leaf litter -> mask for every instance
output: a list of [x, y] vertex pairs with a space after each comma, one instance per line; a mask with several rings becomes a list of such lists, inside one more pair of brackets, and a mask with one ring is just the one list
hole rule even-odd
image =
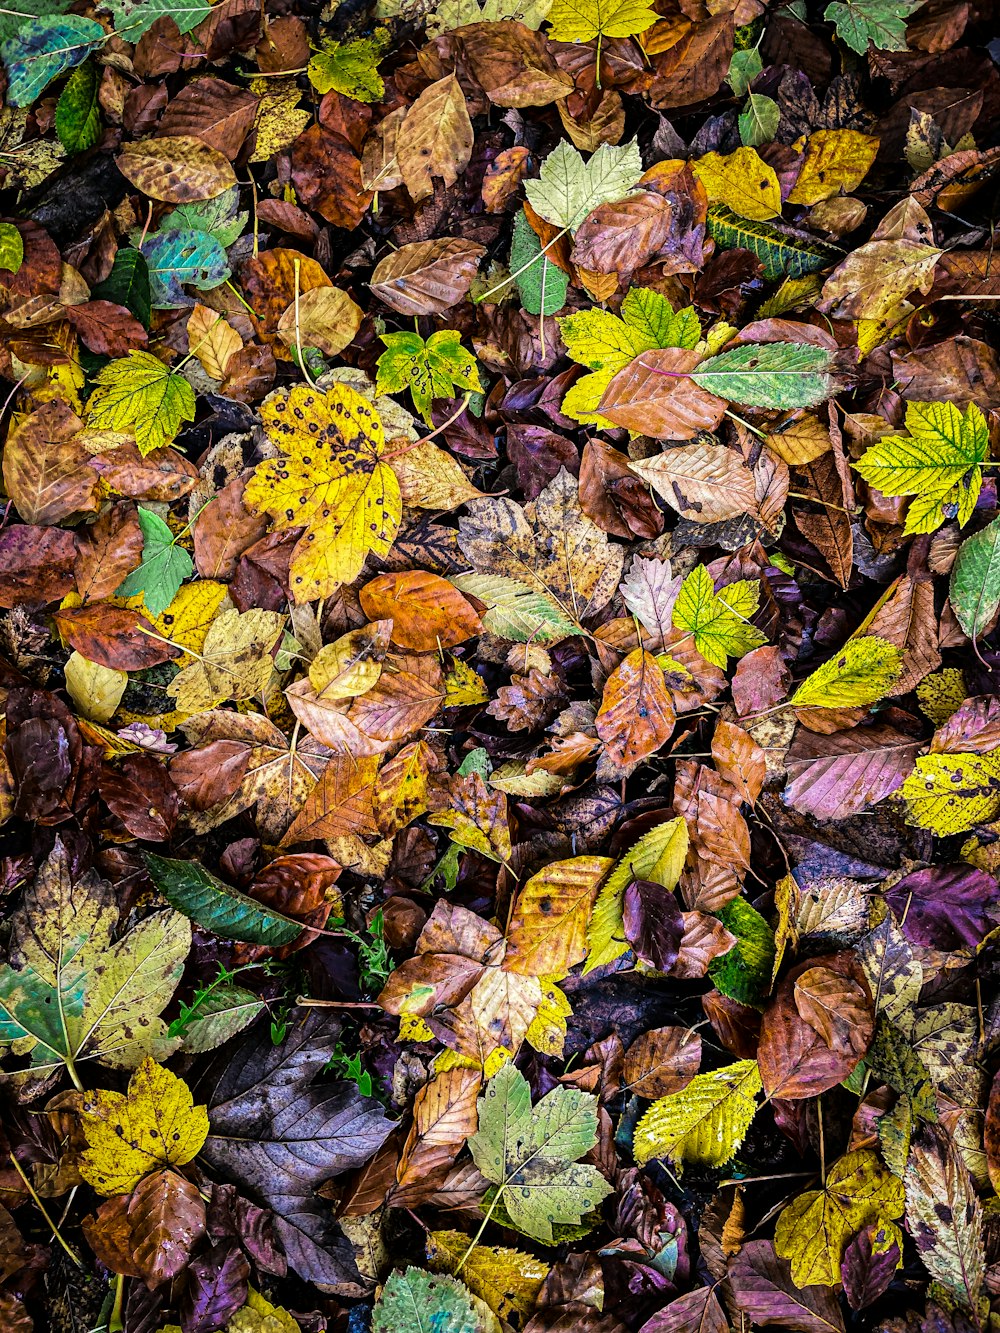
[[0, 538], [0, 1063], [0, 1323], [4, 1328], [179, 1333], [669, 1333], [733, 1329], [967, 1333], [998, 1320], [1000, 790], [997, 266], [993, 254], [1000, 158], [995, 14], [976, 0], [844, 0], [822, 6], [749, 0], [392, 0], [321, 7], [302, 0], [24, 0], [0, 16], [0, 373], [6, 381]]

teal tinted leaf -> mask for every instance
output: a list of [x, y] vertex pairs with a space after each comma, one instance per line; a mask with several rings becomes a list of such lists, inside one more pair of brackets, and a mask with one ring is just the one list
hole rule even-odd
[[56, 108], [55, 123], [58, 138], [69, 153], [80, 153], [91, 147], [99, 140], [101, 133], [101, 123], [98, 96], [100, 77], [96, 63], [88, 61], [73, 71], [60, 95]]
[[709, 207], [707, 230], [720, 248], [740, 248], [749, 250], [761, 261], [765, 277], [774, 280], [784, 277], [798, 278], [837, 263], [843, 256], [841, 251], [820, 241], [806, 233], [778, 227], [774, 224], [743, 219], [723, 204]]
[[162, 614], [174, 599], [184, 579], [193, 572], [193, 564], [187, 551], [176, 544], [174, 536], [169, 527], [158, 515], [139, 506], [138, 518], [144, 541], [143, 558], [139, 566], [129, 574], [116, 590], [118, 596], [142, 595], [146, 608], [155, 616]]
[[165, 215], [161, 222], [160, 229], [190, 229], [209, 233], [225, 250], [239, 238], [248, 219], [248, 212], [239, 210], [239, 188], [233, 185], [214, 198], [178, 206]]
[[563, 308], [569, 284], [569, 277], [545, 255], [541, 254], [541, 243], [522, 210], [515, 220], [510, 257], [510, 269], [513, 274], [528, 264], [515, 280], [523, 307], [532, 315], [553, 315]]
[[0, 58], [7, 69], [8, 83], [7, 100], [9, 105], [16, 107], [28, 106], [35, 101], [52, 81], [84, 61], [92, 48], [104, 40], [106, 34], [101, 25], [94, 20], [74, 15], [34, 18], [22, 23], [14, 34], [0, 44]]
[[787, 409], [810, 406], [823, 402], [831, 395], [834, 386], [829, 371], [832, 354], [828, 349], [807, 344], [776, 342], [764, 344], [746, 344], [704, 361], [691, 374], [691, 378], [701, 387], [730, 401], [753, 406]]
[[175, 909], [205, 929], [223, 938], [272, 947], [279, 947], [296, 940], [304, 928], [300, 923], [259, 903], [243, 893], [219, 880], [195, 862], [168, 859], [147, 853], [144, 857], [147, 870], [156, 888]]
[[173, 20], [181, 34], [187, 33], [211, 14], [211, 6], [208, 0], [105, 0], [99, 7], [112, 13], [116, 32], [126, 41], [134, 44], [163, 16]]
[[151, 312], [151, 294], [148, 267], [144, 256], [137, 248], [125, 247], [117, 251], [111, 272], [107, 278], [93, 288], [92, 295], [94, 299], [104, 299], [125, 306], [145, 327], [149, 327]]
[[32, 1065], [50, 1065], [54, 1056], [58, 1063], [74, 1053], [63, 1022], [66, 1018], [81, 1019], [84, 1011], [85, 972], [77, 965], [60, 969], [55, 987], [30, 966], [19, 971], [5, 965], [0, 970], [0, 1045], [33, 1038]]
[[229, 277], [230, 271], [224, 250], [215, 237], [202, 230], [168, 228], [147, 237], [142, 249], [148, 266], [152, 308], [157, 309], [174, 309], [189, 305], [190, 300], [183, 291], [183, 284], [202, 290], [218, 287]]
[[952, 608], [963, 630], [974, 640], [980, 636], [989, 624], [1000, 605], [1000, 517], [962, 543], [952, 569], [949, 590]]
[[64, 14], [70, 9], [73, 0], [17, 0], [16, 4], [2, 7], [8, 12], [0, 12], [0, 43], [10, 37], [15, 36], [24, 23], [24, 18], [33, 16], [51, 18]]
[[769, 143], [774, 139], [780, 120], [780, 110], [777, 103], [771, 98], [759, 93], [751, 93], [738, 119], [738, 126], [741, 142], [745, 146], [754, 147]]
[[24, 252], [23, 241], [20, 233], [14, 224], [7, 222], [0, 222], [0, 268], [14, 274], [18, 272], [23, 262]]
[[411, 1266], [404, 1272], [393, 1272], [388, 1279], [372, 1314], [372, 1333], [479, 1333], [483, 1326], [467, 1288], [459, 1280], [444, 1274], [433, 1274]]

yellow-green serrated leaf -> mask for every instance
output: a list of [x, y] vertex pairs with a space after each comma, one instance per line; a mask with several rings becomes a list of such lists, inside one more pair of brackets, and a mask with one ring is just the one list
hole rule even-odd
[[900, 788], [899, 794], [906, 804], [908, 822], [942, 836], [963, 832], [995, 819], [1000, 812], [1000, 753], [992, 752], [982, 755], [961, 752], [933, 754], [919, 757], [914, 770]]
[[703, 565], [698, 565], [684, 580], [673, 609], [672, 622], [674, 627], [691, 633], [697, 651], [709, 662], [724, 669], [729, 656], [740, 657], [766, 642], [766, 636], [748, 621], [759, 605], [759, 581], [741, 580], [724, 588], [716, 594], [711, 576]]
[[526, 1253], [514, 1249], [491, 1246], [477, 1246], [469, 1253], [469, 1236], [459, 1231], [435, 1231], [428, 1234], [426, 1243], [428, 1264], [432, 1272], [456, 1273], [461, 1265], [461, 1275], [470, 1291], [486, 1303], [501, 1320], [519, 1328], [531, 1314], [543, 1282], [549, 1271], [549, 1265]]
[[598, 36], [624, 38], [637, 35], [647, 30], [657, 19], [657, 15], [646, 0], [554, 0], [548, 16], [550, 39], [562, 42], [590, 41]]
[[910, 402], [907, 406], [905, 422], [908, 436], [888, 435], [866, 451], [854, 466], [869, 484], [888, 496], [915, 496], [909, 507], [904, 533], [924, 533], [934, 531], [947, 517], [957, 517], [960, 526], [967, 522], [977, 502], [982, 480], [981, 465], [989, 454], [989, 429], [981, 409], [971, 402], [963, 412], [953, 403]]
[[719, 1168], [731, 1159], [741, 1144], [757, 1109], [756, 1097], [763, 1087], [756, 1060], [743, 1060], [717, 1070], [695, 1076], [683, 1090], [660, 1099], [653, 1104], [638, 1123], [634, 1136], [633, 1151], [637, 1164], [643, 1165], [654, 1158], [668, 1158], [678, 1169], [688, 1164]]
[[97, 373], [95, 388], [86, 406], [86, 421], [91, 428], [121, 432], [133, 436], [142, 455], [173, 441], [184, 420], [194, 420], [196, 404], [193, 388], [182, 375], [174, 373], [161, 361], [149, 353], [133, 349], [126, 357], [112, 361]]
[[344, 42], [328, 41], [309, 61], [308, 76], [313, 87], [321, 94], [335, 91], [358, 101], [368, 103], [381, 100], [385, 92], [385, 85], [376, 68], [388, 46], [388, 33], [379, 30], [373, 37]]
[[599, 893], [588, 928], [588, 954], [583, 973], [615, 960], [629, 949], [624, 933], [622, 908], [625, 889], [635, 879], [650, 880], [672, 890], [679, 880], [689, 845], [688, 829], [683, 818], [678, 817], [657, 825], [636, 842], [614, 867]]
[[885, 1234], [879, 1240], [902, 1242], [896, 1221], [904, 1211], [903, 1183], [885, 1168], [875, 1153], [861, 1148], [842, 1157], [830, 1170], [824, 1188], [803, 1193], [784, 1209], [778, 1219], [775, 1232], [775, 1251], [791, 1263], [791, 1280], [798, 1286], [820, 1285], [835, 1286], [841, 1281], [841, 1264], [846, 1246], [851, 1237], [871, 1224]]
[[850, 708], [869, 705], [881, 699], [890, 693], [902, 670], [902, 653], [896, 646], [877, 636], [871, 635], [849, 640], [840, 652], [823, 664], [802, 682], [789, 702], [796, 707]]

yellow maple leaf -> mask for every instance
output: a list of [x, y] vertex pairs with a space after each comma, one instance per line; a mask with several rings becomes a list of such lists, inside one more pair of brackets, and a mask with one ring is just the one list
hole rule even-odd
[[85, 1095], [81, 1117], [87, 1145], [80, 1157], [80, 1174], [100, 1193], [108, 1196], [127, 1193], [149, 1172], [166, 1167], [184, 1165], [196, 1156], [208, 1135], [209, 1121], [206, 1107], [194, 1105], [192, 1094], [184, 1081], [147, 1057], [131, 1076], [126, 1094], [105, 1090]]
[[369, 401], [347, 385], [335, 384], [325, 394], [302, 384], [274, 396], [261, 407], [265, 431], [285, 452], [285, 456], [260, 463], [244, 494], [244, 502], [250, 509], [273, 514], [275, 529], [306, 528], [294, 550], [289, 574], [294, 602], [301, 603], [328, 596], [341, 584], [351, 582], [359, 575], [369, 551], [385, 556], [392, 544], [401, 518], [400, 488], [392, 469], [381, 460], [385, 445], [383, 424]]
[[638, 35], [656, 23], [657, 15], [645, 0], [554, 0], [548, 16], [550, 39], [562, 42], [590, 41], [595, 38], [624, 38]]
[[248, 699], [266, 689], [273, 671], [271, 651], [282, 631], [285, 617], [275, 612], [252, 608], [243, 614], [234, 609], [220, 613], [206, 634], [200, 658], [179, 673], [167, 687], [168, 693], [176, 699], [178, 710], [191, 714], [205, 711], [226, 700]]
[[780, 1256], [791, 1261], [791, 1279], [798, 1287], [818, 1284], [833, 1286], [841, 1281], [840, 1265], [849, 1238], [871, 1224], [880, 1229], [876, 1242], [880, 1252], [887, 1250], [894, 1240], [901, 1244], [901, 1233], [895, 1222], [904, 1212], [904, 1191], [902, 1181], [887, 1171], [873, 1151], [862, 1149], [847, 1154], [832, 1166], [822, 1190], [809, 1191], [796, 1198], [778, 1217], [775, 1234], [775, 1249]]

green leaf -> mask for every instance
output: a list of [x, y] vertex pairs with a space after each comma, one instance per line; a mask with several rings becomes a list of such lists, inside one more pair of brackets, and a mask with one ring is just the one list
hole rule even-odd
[[736, 945], [727, 953], [712, 960], [708, 969], [708, 975], [720, 993], [745, 1005], [761, 1008], [770, 989], [772, 972], [776, 953], [774, 932], [760, 913], [743, 898], [737, 897], [714, 913], [726, 929], [736, 936]]
[[87, 404], [86, 413], [88, 423], [92, 428], [132, 433], [142, 455], [173, 441], [183, 421], [194, 419], [196, 406], [194, 391], [183, 375], [174, 373], [153, 355], [133, 348], [126, 357], [112, 361], [97, 374], [97, 384]]
[[612, 1190], [596, 1167], [577, 1161], [594, 1146], [597, 1136], [597, 1097], [574, 1088], [557, 1087], [532, 1107], [528, 1082], [510, 1062], [491, 1079], [479, 1104], [479, 1128], [467, 1142], [475, 1163], [485, 1178], [499, 1187], [492, 1199], [501, 1198], [509, 1221], [524, 1234], [543, 1243], [553, 1243], [553, 1224], [579, 1224]]
[[14, 223], [0, 222], [0, 268], [14, 274], [18, 272], [23, 262], [24, 254], [23, 238]]
[[432, 1274], [411, 1266], [404, 1272], [392, 1272], [372, 1313], [372, 1333], [481, 1333], [482, 1323], [467, 1288], [457, 1279], [445, 1274]]
[[820, 241], [806, 233], [782, 228], [773, 223], [743, 219], [725, 205], [715, 204], [708, 209], [707, 231], [721, 249], [743, 248], [750, 251], [762, 262], [765, 279], [774, 280], [784, 277], [798, 278], [817, 271], [839, 261], [843, 256], [841, 251]]
[[808, 344], [775, 342], [740, 346], [704, 361], [691, 374], [691, 379], [701, 387], [719, 396], [741, 404], [779, 409], [791, 409], [812, 406], [827, 400], [833, 391], [833, 382], [829, 372], [832, 354], [828, 349]]
[[210, 988], [189, 1007], [185, 1008], [180, 1018], [171, 1024], [167, 1035], [183, 1037], [184, 1051], [194, 1054], [204, 1053], [223, 1044], [248, 1026], [266, 1007], [260, 998], [244, 988], [230, 984]]
[[655, 1101], [639, 1122], [634, 1134], [633, 1155], [640, 1166], [655, 1158], [667, 1158], [679, 1168], [687, 1163], [710, 1167], [721, 1167], [732, 1158], [744, 1137], [757, 1109], [756, 1098], [763, 1085], [756, 1060], [743, 1060], [711, 1072], [696, 1075], [684, 1089]]
[[373, 37], [344, 42], [328, 40], [310, 60], [308, 66], [308, 77], [316, 91], [322, 94], [334, 91], [364, 103], [379, 102], [385, 94], [385, 85], [376, 68], [385, 53], [389, 43], [388, 33], [381, 29]]
[[625, 890], [634, 879], [650, 880], [668, 889], [675, 887], [682, 872], [689, 845], [689, 836], [686, 823], [682, 817], [676, 817], [653, 827], [634, 844], [612, 869], [597, 898], [588, 928], [588, 956], [583, 970], [585, 974], [622, 956], [630, 947], [625, 937], [623, 919], [623, 903]]
[[756, 46], [747, 49], [737, 50], [733, 54], [727, 79], [735, 96], [740, 97], [748, 93], [751, 84], [762, 71], [763, 63]]
[[866, 54], [870, 42], [878, 50], [901, 51], [906, 49], [905, 31], [907, 18], [921, 5], [921, 0], [835, 0], [824, 10], [824, 19], [835, 24], [838, 37], [852, 50], [862, 55]]
[[541, 255], [542, 245], [522, 210], [515, 219], [510, 256], [510, 271], [517, 274], [516, 283], [523, 307], [532, 315], [554, 315], [565, 303], [570, 278], [545, 255]]
[[846, 708], [864, 706], [878, 701], [890, 693], [902, 670], [902, 653], [896, 646], [877, 636], [871, 635], [849, 640], [840, 652], [823, 664], [801, 683], [789, 702], [796, 707]]
[[774, 138], [780, 122], [780, 108], [773, 99], [763, 94], [750, 93], [738, 120], [738, 128], [742, 145], [754, 147], [771, 142]]
[[183, 289], [184, 284], [201, 290], [212, 289], [221, 285], [231, 275], [225, 251], [216, 238], [207, 231], [172, 227], [161, 229], [147, 237], [142, 248], [148, 267], [152, 308], [157, 309], [180, 309], [191, 303]]
[[408, 388], [415, 406], [427, 424], [432, 425], [430, 410], [433, 399], [453, 396], [456, 387], [480, 393], [484, 392], [475, 358], [461, 346], [461, 336], [456, 330], [444, 329], [434, 333], [425, 341], [417, 333], [401, 332], [381, 335], [387, 349], [377, 360], [376, 394], [404, 392]]
[[58, 100], [55, 118], [55, 125], [58, 138], [69, 153], [79, 153], [91, 147], [99, 140], [101, 133], [101, 122], [98, 96], [100, 76], [96, 62], [88, 60], [71, 74]]
[[887, 435], [872, 447], [853, 465], [867, 482], [887, 496], [916, 496], [909, 506], [904, 533], [924, 533], [936, 530], [948, 517], [956, 517], [963, 526], [971, 516], [981, 488], [983, 463], [989, 455], [989, 428], [981, 409], [971, 402], [963, 413], [954, 403], [908, 402], [905, 420], [908, 436]]
[[138, 518], [144, 541], [142, 563], [116, 588], [116, 595], [125, 597], [141, 594], [146, 607], [153, 616], [159, 616], [169, 607], [185, 578], [193, 572], [193, 563], [187, 551], [176, 544], [176, 539], [166, 522], [156, 514], [139, 506]]
[[160, 230], [173, 229], [203, 232], [213, 237], [223, 249], [227, 249], [239, 238], [248, 219], [248, 212], [239, 210], [239, 187], [234, 185], [213, 198], [180, 205], [165, 214], [160, 223]]
[[962, 543], [951, 572], [949, 593], [952, 608], [964, 632], [975, 641], [992, 619], [1000, 603], [1000, 517]]
[[673, 609], [672, 620], [674, 627], [692, 633], [697, 650], [706, 660], [723, 669], [729, 656], [740, 657], [767, 642], [766, 636], [749, 622], [759, 605], [759, 581], [741, 580], [724, 588], [716, 595], [713, 580], [704, 565], [698, 565], [689, 574], [682, 585]]
[[51, 18], [65, 13], [71, 8], [72, 0], [17, 0], [16, 4], [2, 7], [9, 12], [0, 13], [0, 42], [16, 35], [23, 23], [25, 17], [40, 17]]
[[554, 0], [547, 19], [550, 26], [549, 39], [561, 42], [587, 42], [599, 37], [624, 38], [636, 36], [645, 31], [657, 21], [657, 15], [646, 0]]
[[502, 576], [466, 574], [452, 577], [450, 581], [463, 593], [468, 593], [487, 604], [488, 610], [482, 617], [484, 627], [496, 636], [516, 642], [532, 642], [540, 644], [555, 644], [570, 636], [584, 634], [583, 630], [567, 617], [556, 601], [540, 590], [535, 590], [517, 580]]
[[113, 13], [115, 31], [126, 41], [135, 44], [161, 17], [169, 17], [175, 24], [182, 35], [189, 32], [211, 14], [210, 0], [102, 0], [100, 7]]
[[103, 282], [96, 285], [92, 292], [92, 298], [107, 300], [125, 307], [148, 329], [151, 315], [151, 295], [148, 268], [145, 258], [137, 248], [122, 247], [116, 253], [111, 272]]
[[68, 70], [83, 62], [93, 47], [105, 40], [106, 35], [102, 26], [94, 20], [75, 15], [32, 18], [20, 24], [16, 33], [0, 43], [0, 59], [6, 67], [8, 80], [7, 103], [13, 107], [24, 107], [34, 102], [51, 82]]
[[262, 904], [216, 878], [196, 862], [168, 859], [150, 853], [143, 855], [147, 870], [156, 888], [173, 907], [197, 924], [223, 938], [272, 947], [279, 947], [296, 940], [304, 928], [302, 924]]
[[637, 142], [614, 146], [602, 143], [588, 161], [565, 140], [561, 140], [542, 164], [538, 180], [525, 181], [525, 192], [531, 206], [542, 218], [558, 227], [574, 231], [593, 209], [602, 203], [622, 199], [631, 193], [644, 172]]

